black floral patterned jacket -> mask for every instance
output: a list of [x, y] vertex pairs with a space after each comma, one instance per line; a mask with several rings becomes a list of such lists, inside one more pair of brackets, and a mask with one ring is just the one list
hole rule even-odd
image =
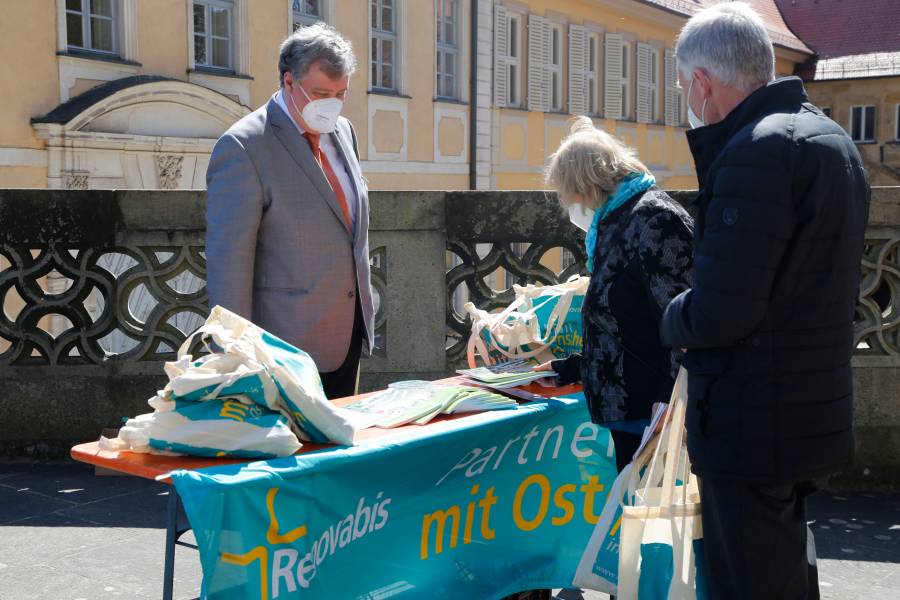
[[693, 220], [683, 207], [662, 191], [652, 188], [614, 211], [601, 224], [594, 259], [594, 267], [583, 307], [583, 353], [553, 363], [561, 384], [581, 379], [592, 418], [597, 423], [649, 418], [653, 402], [668, 402], [679, 365], [678, 353], [662, 346], [659, 336], [660, 318], [670, 300], [691, 286]]

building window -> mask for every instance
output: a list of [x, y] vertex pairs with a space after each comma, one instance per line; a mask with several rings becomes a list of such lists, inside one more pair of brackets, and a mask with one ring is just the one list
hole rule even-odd
[[396, 58], [397, 54], [397, 13], [395, 0], [371, 0], [371, 66], [372, 88], [377, 89], [396, 92], [397, 88]]
[[665, 49], [664, 53], [665, 85], [664, 98], [665, 102], [664, 121], [666, 125], [673, 126], [681, 126], [684, 122], [684, 92], [680, 87], [678, 83], [674, 50], [670, 49]]
[[520, 89], [521, 81], [521, 25], [522, 21], [520, 15], [510, 15], [508, 27], [509, 37], [509, 43], [507, 59], [508, 69], [508, 87], [507, 106], [512, 106], [517, 107], [521, 105]]
[[562, 79], [562, 43], [563, 29], [561, 25], [554, 23], [550, 25], [550, 42], [548, 70], [550, 75], [550, 101], [549, 106], [550, 110], [560, 112], [563, 108]]
[[323, 7], [323, 0], [292, 0], [292, 22], [293, 32], [301, 27], [308, 26], [324, 20]]
[[852, 106], [850, 113], [850, 130], [851, 138], [856, 142], [875, 142], [875, 106]]
[[458, 99], [459, 49], [459, 0], [437, 0], [436, 19], [436, 96], [443, 98]]
[[648, 88], [650, 99], [650, 120], [655, 123], [659, 121], [659, 63], [657, 50], [653, 49], [650, 53], [650, 76]]
[[638, 122], [655, 123], [659, 121], [659, 95], [660, 83], [659, 54], [656, 48], [648, 44], [639, 43], [637, 47], [637, 59], [636, 63], [637, 81], [636, 109]]
[[494, 3], [494, 67], [493, 71], [494, 85], [493, 93], [495, 107], [521, 107], [523, 103], [522, 92], [523, 87], [522, 70], [523, 33], [524, 14], [514, 11], [502, 4]]
[[597, 92], [598, 78], [597, 74], [598, 70], [599, 58], [600, 38], [598, 34], [593, 32], [588, 35], [587, 45], [588, 47], [588, 54], [586, 63], [585, 80], [587, 93], [586, 97], [587, 103], [587, 109], [590, 114], [599, 114], [599, 96]]
[[68, 49], [83, 50], [113, 54], [116, 50], [116, 15], [115, 10], [116, 0], [66, 0], [66, 23], [67, 43]]
[[233, 3], [222, 0], [193, 0], [193, 22], [194, 62], [196, 66], [209, 68], [233, 70], [233, 52], [232, 48], [233, 32]]

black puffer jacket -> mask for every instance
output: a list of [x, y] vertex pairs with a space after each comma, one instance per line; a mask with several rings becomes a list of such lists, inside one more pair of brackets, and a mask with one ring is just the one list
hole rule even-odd
[[687, 132], [700, 183], [695, 232], [693, 288], [676, 297], [666, 309], [660, 329], [664, 344], [689, 349], [683, 363], [689, 370], [688, 445], [695, 472], [702, 476], [735, 478], [760, 483], [790, 482], [826, 474], [849, 464], [853, 459], [851, 358], [853, 342], [853, 321], [860, 283], [860, 268], [869, 203], [869, 187], [858, 151], [844, 131], [809, 102], [800, 79], [792, 77], [778, 80], [754, 92], [719, 123]]

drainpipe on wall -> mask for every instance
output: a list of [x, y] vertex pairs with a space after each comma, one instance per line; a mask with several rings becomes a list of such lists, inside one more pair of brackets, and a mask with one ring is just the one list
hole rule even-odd
[[477, 150], [477, 77], [478, 33], [478, 0], [471, 0], [470, 7], [471, 32], [470, 37], [470, 63], [469, 138], [469, 190], [477, 190], [477, 171], [476, 166]]

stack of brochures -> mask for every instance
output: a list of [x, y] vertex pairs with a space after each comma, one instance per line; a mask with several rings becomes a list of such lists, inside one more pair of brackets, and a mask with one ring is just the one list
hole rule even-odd
[[388, 389], [365, 397], [344, 408], [376, 416], [374, 426], [385, 428], [395, 427], [410, 423], [425, 424], [439, 414], [446, 414], [517, 408], [517, 402], [513, 399], [481, 389], [460, 385], [452, 385], [422, 381], [405, 381], [391, 384]]
[[539, 372], [534, 371], [535, 364], [530, 361], [520, 359], [488, 366], [471, 369], [456, 370], [457, 374], [464, 376], [486, 386], [498, 389], [504, 389], [518, 387], [535, 381], [554, 376], [552, 372], [543, 371]]

